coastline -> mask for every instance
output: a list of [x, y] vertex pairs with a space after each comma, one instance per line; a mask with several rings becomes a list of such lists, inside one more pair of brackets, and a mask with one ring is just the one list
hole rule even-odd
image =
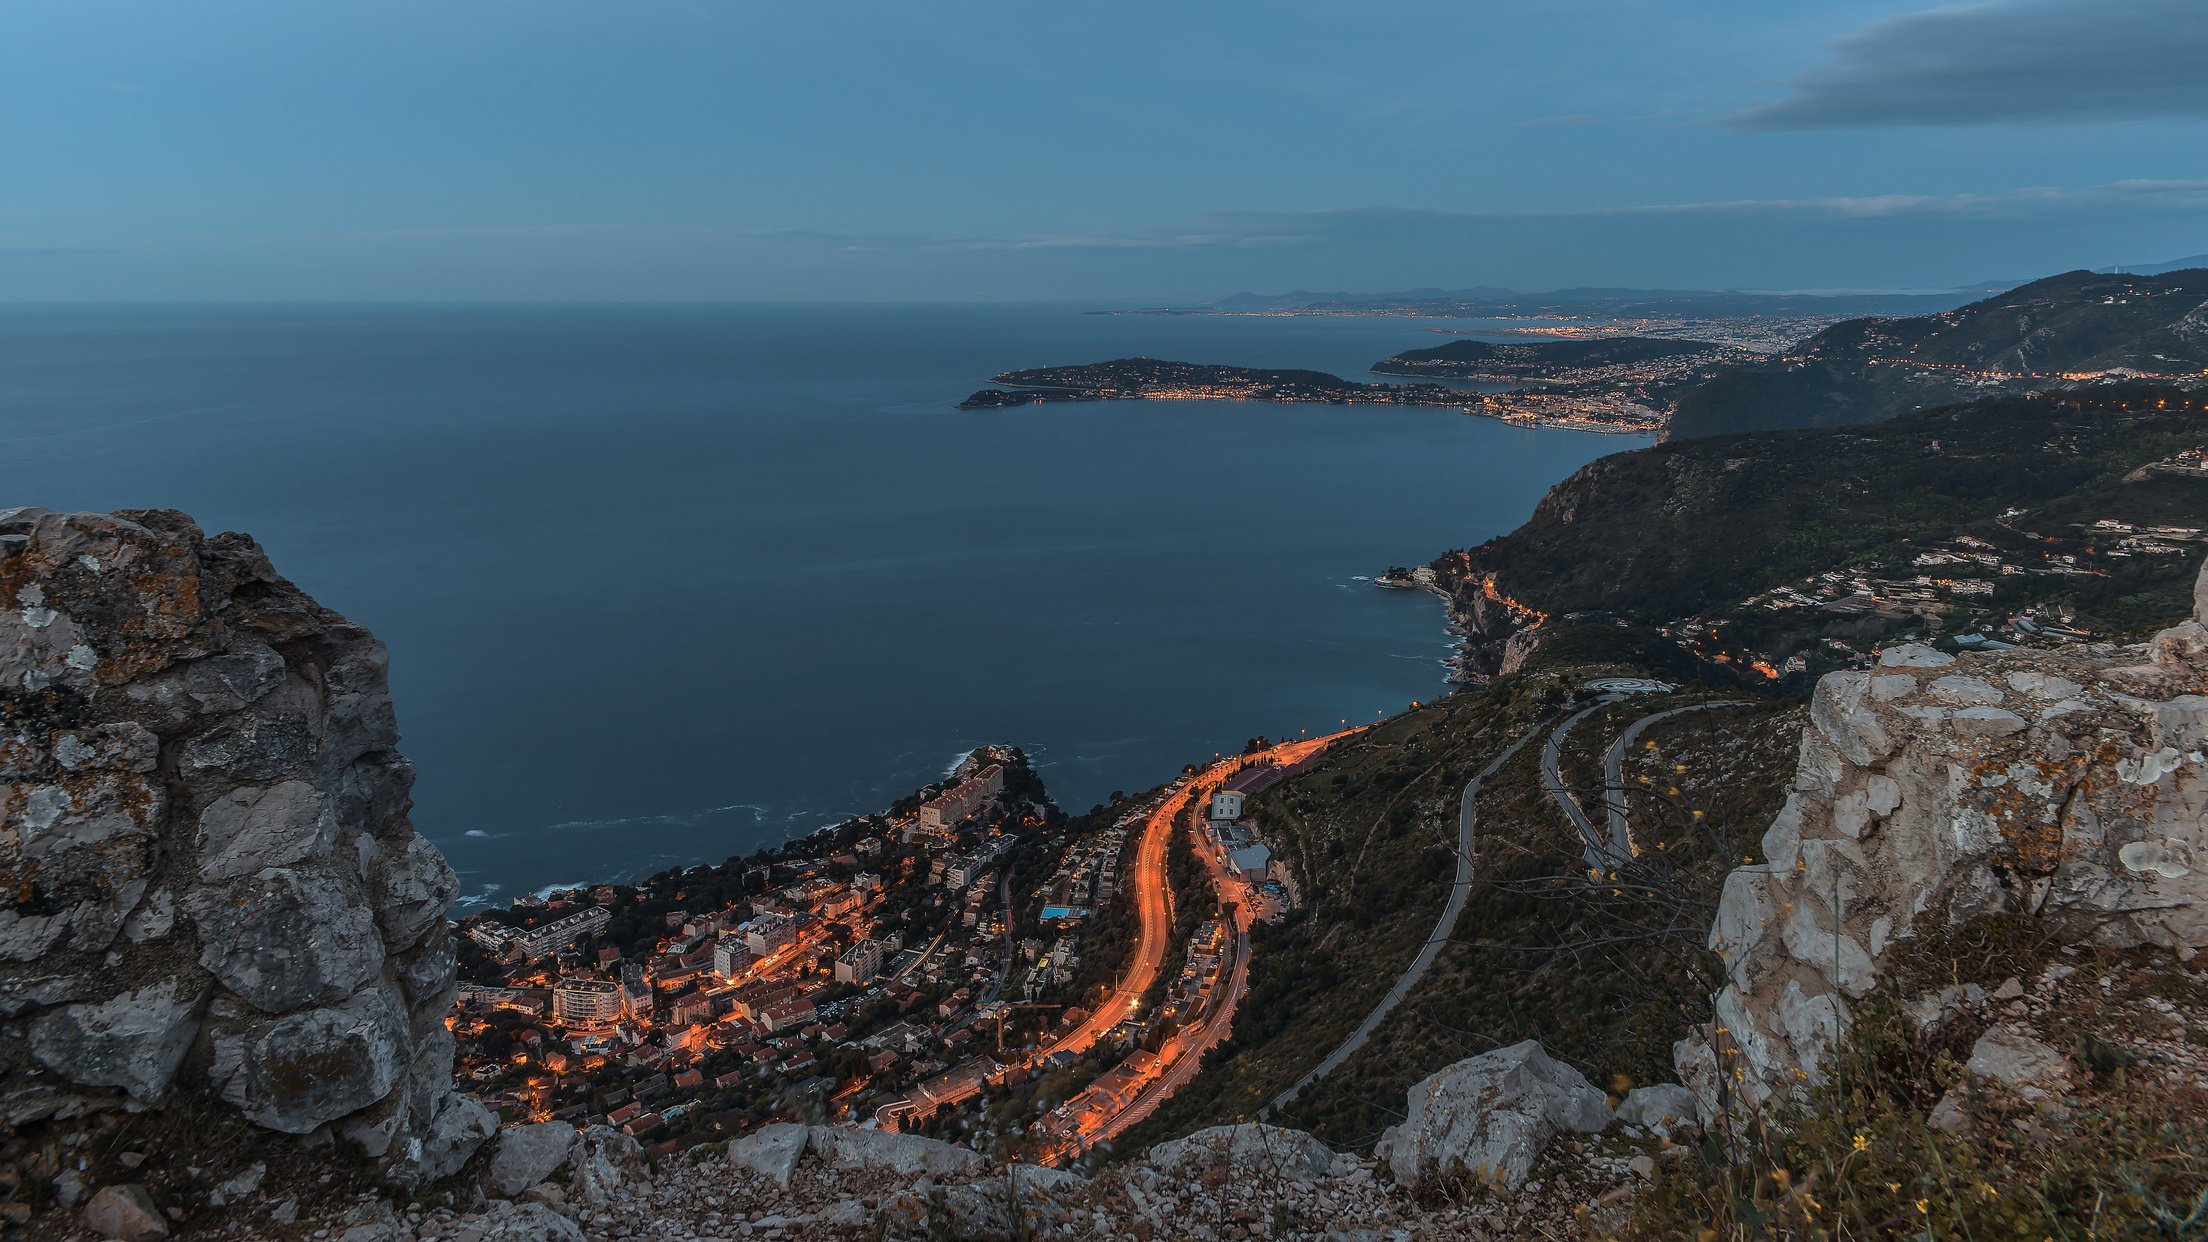
[[1630, 422], [1484, 408], [1487, 398], [1517, 394], [1466, 394], [1474, 401], [1429, 401], [1329, 400], [1308, 397], [1124, 392], [1104, 393], [1073, 392], [1060, 388], [1011, 384], [999, 381], [1007, 395], [1022, 399], [983, 403], [970, 398], [957, 406], [962, 410], [999, 410], [1034, 404], [1189, 401], [1258, 402], [1288, 405], [1367, 406], [1384, 405], [1452, 412], [1523, 428], [1576, 431], [1612, 435], [1647, 435], [1661, 438], [1666, 426], [1662, 415], [1652, 410], [1648, 422]]

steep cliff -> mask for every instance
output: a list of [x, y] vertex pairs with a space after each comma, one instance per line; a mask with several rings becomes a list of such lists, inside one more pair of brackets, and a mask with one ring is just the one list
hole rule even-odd
[[[1709, 1115], [1730, 1100], [1762, 1106], [1823, 1080], [1823, 1059], [1849, 1027], [1854, 1004], [1895, 977], [1894, 959], [1947, 929], [1988, 918], [2022, 920], [2038, 933], [2070, 945], [2162, 946], [2185, 954], [2208, 939], [2208, 571], [2195, 586], [2194, 618], [2162, 632], [2144, 649], [1950, 656], [1909, 644], [1885, 651], [1876, 669], [1831, 674], [1818, 683], [1789, 800], [1763, 839], [1763, 860], [1729, 875], [1709, 943], [1725, 960], [1729, 983], [1716, 997], [1713, 1025], [1679, 1044], [1677, 1066]], [[1928, 1020], [1954, 999], [1937, 993], [1920, 1000]]]
[[412, 769], [400, 754], [382, 644], [278, 576], [254, 541], [238, 534], [207, 536], [184, 515], [166, 509], [71, 515], [17, 508], [0, 512], [0, 873], [11, 901], [0, 913], [0, 1109], [10, 1126], [113, 1109], [146, 1110], [180, 1095], [208, 1098], [281, 1135], [341, 1137], [401, 1181], [451, 1174], [494, 1128], [489, 1113], [451, 1090], [453, 955], [443, 916], [457, 888], [443, 857], [408, 822]]

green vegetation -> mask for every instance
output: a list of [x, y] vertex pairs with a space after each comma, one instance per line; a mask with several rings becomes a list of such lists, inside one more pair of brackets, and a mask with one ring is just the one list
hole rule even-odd
[[[1492, 572], [1501, 591], [1555, 617], [1584, 611], [1651, 626], [1687, 616], [1733, 614], [1748, 597], [1792, 581], [1869, 561], [1907, 566], [1917, 551], [1969, 534], [2015, 557], [2041, 559], [2040, 543], [2001, 524], [2004, 510], [2024, 508], [2035, 531], [2077, 537], [2077, 526], [2110, 517], [2136, 523], [2208, 524], [2208, 482], [2158, 473], [2132, 479], [2139, 467], [2208, 441], [2208, 396], [2142, 385], [2055, 396], [1999, 398], [1846, 429], [1770, 432], [1671, 442], [1598, 460], [1552, 490], [1522, 527], [1461, 557], [1445, 557], [1434, 566], [1459, 581]], [[2003, 577], [1990, 603], [2004, 609], [2060, 594], [2111, 624], [2143, 624], [2179, 613], [2198, 562], [2190, 557], [2141, 557], [2108, 563], [2106, 577]], [[1830, 615], [1790, 621], [1831, 623]]]
[[[1539, 743], [1526, 747], [1483, 785], [1475, 843], [1476, 888], [1449, 944], [1420, 985], [1359, 1053], [1273, 1118], [1343, 1146], [1368, 1147], [1397, 1116], [1410, 1084], [1466, 1056], [1532, 1036], [1571, 1063], [1640, 1080], [1669, 1077], [1670, 1043], [1704, 1011], [1716, 970], [1701, 944], [1724, 869], [1758, 839], [1779, 802], [1796, 740], [1796, 707], [1776, 703], [1683, 716], [1651, 728], [1627, 779], [1660, 762], [1667, 777], [1632, 802], [1646, 860], [1616, 881], [1586, 874], [1576, 834], [1539, 786]], [[1292, 864], [1307, 904], [1279, 924], [1254, 932], [1251, 988], [1230, 1039], [1190, 1085], [1121, 1144], [1125, 1150], [1198, 1127], [1249, 1117], [1334, 1048], [1371, 1010], [1430, 936], [1454, 876], [1457, 802], [1466, 781], [1530, 728], [1545, 731], [1576, 681], [1617, 665], [1519, 675], [1418, 708], [1335, 748], [1306, 772], [1254, 800], [1249, 814]], [[1684, 695], [1623, 702], [1583, 721], [1567, 768], [1575, 785], [1615, 732], [1637, 716], [1692, 699]]]
[[1440, 346], [1401, 352], [1373, 365], [1377, 373], [1445, 375], [1521, 374], [1531, 376], [1567, 373], [1573, 369], [1646, 363], [1659, 360], [1715, 356], [1726, 352], [1724, 347], [1701, 341], [1627, 336], [1600, 338], [1515, 341], [1499, 343], [1460, 339]]
[[[1787, 1120], [1660, 1161], [1658, 1182], [1639, 1202], [1620, 1242], [1735, 1239], [2131, 1239], [2199, 1237], [2208, 1232], [2208, 1094], [2196, 1086], [2132, 1082], [2124, 1072], [2132, 1057], [2119, 1045], [2142, 996], [2200, 1002], [2201, 984], [2154, 961], [2167, 955], [2105, 951], [2080, 963], [2115, 986], [2082, 989], [2061, 1009], [2083, 1077], [2064, 1093], [2060, 1109], [2042, 1109], [1997, 1084], [1969, 1079], [1961, 1065], [1986, 1023], [1963, 1016], [1921, 1030], [1905, 1015], [1898, 986], [1859, 1005], [1849, 1039], [1826, 1066], [1832, 1076]], [[1985, 976], [1973, 950], [2010, 940], [2012, 921], [1957, 929], [1944, 973]], [[1962, 1101], [1962, 1124], [1933, 1125], [1933, 1109], [1947, 1096]], [[2002, 954], [2004, 969], [2033, 947], [2019, 943]]]

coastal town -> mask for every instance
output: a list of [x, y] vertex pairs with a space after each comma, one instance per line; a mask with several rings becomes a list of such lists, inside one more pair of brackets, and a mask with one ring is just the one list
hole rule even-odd
[[[1905, 542], [1880, 559], [1858, 561], [1770, 587], [1727, 608], [1674, 618], [1654, 626], [1656, 633], [1703, 665], [1731, 671], [1752, 685], [1874, 664], [1880, 647], [1900, 636], [1947, 644], [1957, 650], [1991, 651], [2100, 642], [2122, 637], [2083, 620], [2074, 598], [2080, 587], [2103, 590], [2189, 562], [2208, 541], [2208, 528], [2118, 515], [2049, 523], [2020, 507], [2011, 507], [1986, 526], [1939, 539]], [[1499, 591], [1492, 575], [1478, 575], [1468, 554], [1458, 552], [1417, 567], [1392, 567], [1373, 579], [1378, 587], [1427, 591], [1448, 598], [1476, 574], [1478, 590], [1521, 631], [1538, 631], [1553, 618]], [[2139, 467], [2127, 477], [2134, 482], [2160, 476], [2208, 480], [2208, 446], [2190, 448]], [[1606, 619], [1582, 613], [1567, 613], [1552, 619], [1563, 624]]]
[[1139, 359], [1125, 359], [1104, 363], [1000, 373], [993, 380], [999, 387], [981, 389], [960, 403], [960, 409], [998, 409], [1038, 403], [1133, 400], [1156, 401], [1248, 401], [1340, 405], [1379, 405], [1442, 408], [1519, 424], [1602, 432], [1645, 433], [1661, 430], [1666, 412], [1650, 405], [1647, 389], [1599, 384], [1493, 392], [1439, 383], [1367, 384], [1313, 371], [1275, 371]]
[[[1247, 975], [1249, 926], [1292, 909], [1296, 883], [1245, 816], [1243, 800], [1301, 769], [1333, 738], [1261, 746], [1193, 770], [1161, 791], [1076, 818], [1060, 812], [1016, 747], [977, 749], [938, 786], [775, 851], [662, 874], [640, 884], [557, 889], [460, 920], [460, 984], [450, 1024], [457, 1040], [456, 1079], [511, 1119], [605, 1122], [662, 1151], [727, 1136], [775, 1116], [961, 1135], [1061, 1165], [1139, 1122], [1193, 1074], [1204, 1053], [1226, 1036]], [[1124, 964], [1115, 975], [1083, 964], [1088, 929], [1105, 920], [1122, 933]], [[1174, 882], [1169, 854], [1194, 860], [1202, 880]]]

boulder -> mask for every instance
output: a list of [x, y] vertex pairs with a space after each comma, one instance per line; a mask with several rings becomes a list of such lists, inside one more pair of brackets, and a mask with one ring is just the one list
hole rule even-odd
[[155, 1101], [165, 1093], [198, 1030], [199, 1009], [210, 987], [205, 979], [164, 980], [120, 993], [103, 1001], [69, 1004], [46, 1010], [31, 1024], [28, 1043], [34, 1056], [50, 1070], [80, 1085], [118, 1087], [139, 1103]]
[[1390, 1167], [1398, 1184], [1415, 1187], [1433, 1177], [1462, 1171], [1513, 1190], [1523, 1184], [1540, 1152], [1561, 1132], [1598, 1132], [1613, 1120], [1606, 1096], [1574, 1068], [1552, 1060], [1536, 1041], [1527, 1041], [1456, 1063], [1416, 1084], [1408, 1094], [1406, 1121], [1385, 1131], [1374, 1153]]
[[85, 1227], [100, 1237], [118, 1242], [148, 1242], [169, 1236], [168, 1223], [142, 1184], [120, 1184], [106, 1187], [93, 1195], [80, 1216]]
[[302, 1134], [381, 1101], [402, 1078], [411, 1058], [411, 1040], [403, 1010], [392, 993], [381, 989], [363, 993], [339, 1004], [214, 1033], [212, 1071], [223, 1097], [260, 1125], [290, 1134]]
[[1637, 1126], [1664, 1137], [1681, 1128], [1691, 1129], [1698, 1124], [1697, 1104], [1693, 1095], [1686, 1087], [1677, 1084], [1665, 1083], [1635, 1088], [1627, 1093], [1617, 1109], [1617, 1119], [1628, 1125]]
[[500, 1132], [484, 1175], [484, 1191], [493, 1198], [512, 1199], [528, 1188], [544, 1181], [564, 1163], [575, 1144], [577, 1130], [570, 1124], [560, 1120], [504, 1129]]
[[1332, 1175], [1340, 1155], [1308, 1133], [1257, 1123], [1247, 1123], [1204, 1130], [1151, 1147], [1144, 1164], [1162, 1173], [1177, 1174], [1215, 1166], [1230, 1168], [1240, 1175], [1259, 1178], [1283, 1178], [1295, 1181], [1315, 1181]]
[[449, 1090], [436, 1094], [426, 1125], [422, 1125], [409, 1146], [412, 1167], [404, 1171], [403, 1180], [425, 1183], [439, 1182], [457, 1173], [499, 1127], [497, 1115], [474, 1098], [453, 1094]]
[[2063, 1054], [2020, 1027], [2006, 1023], [1988, 1029], [1973, 1046], [1965, 1067], [1974, 1075], [2006, 1084], [2029, 1099], [2041, 1099], [2066, 1084], [2070, 1073], [2069, 1061]]
[[731, 1142], [728, 1156], [732, 1165], [772, 1181], [786, 1189], [807, 1147], [808, 1127], [799, 1123], [774, 1122]]
[[809, 1128], [807, 1146], [823, 1160], [839, 1167], [878, 1170], [909, 1178], [925, 1175], [935, 1177], [977, 1173], [987, 1169], [989, 1161], [972, 1149], [924, 1137], [883, 1131], [819, 1125]]
[[571, 1199], [594, 1208], [602, 1207], [612, 1202], [621, 1187], [639, 1185], [647, 1181], [642, 1147], [632, 1137], [610, 1126], [592, 1124], [578, 1132], [567, 1162], [569, 1195]]

